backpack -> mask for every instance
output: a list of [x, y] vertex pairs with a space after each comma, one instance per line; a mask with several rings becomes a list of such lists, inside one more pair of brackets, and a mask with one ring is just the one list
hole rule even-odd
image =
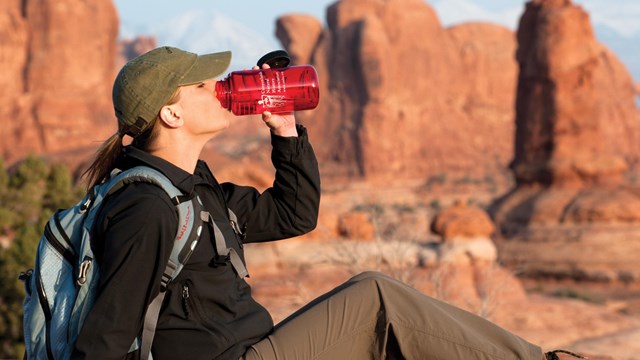
[[[25, 283], [24, 319], [23, 317], [26, 359], [69, 359], [83, 323], [94, 303], [99, 276], [99, 267], [95, 264], [90, 240], [93, 223], [103, 200], [127, 184], [134, 182], [147, 182], [161, 187], [168, 195], [176, 207], [178, 215], [178, 228], [171, 254], [162, 277], [160, 292], [147, 309], [142, 334], [133, 341], [130, 351], [140, 350], [141, 359], [151, 358], [150, 352], [161, 305], [168, 285], [179, 273], [197, 245], [202, 231], [203, 222], [209, 222], [213, 228], [218, 255], [228, 258], [241, 278], [247, 275], [244, 264], [234, 249], [227, 247], [221, 231], [212, 219], [210, 214], [202, 209], [202, 203], [198, 196], [192, 197], [183, 194], [161, 172], [145, 166], [139, 166], [120, 172], [114, 172], [108, 180], [96, 186], [79, 202], [71, 208], [58, 210], [48, 221], [38, 245], [34, 269], [21, 273], [20, 277]], [[229, 210], [231, 224], [237, 223], [236, 215]]]

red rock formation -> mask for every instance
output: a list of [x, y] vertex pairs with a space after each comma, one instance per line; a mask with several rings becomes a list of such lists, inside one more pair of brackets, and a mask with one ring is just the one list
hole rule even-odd
[[[464, 173], [482, 176], [493, 169], [506, 167], [513, 148], [513, 93], [517, 72], [514, 58], [515, 40], [512, 32], [499, 26], [484, 24], [466, 24], [447, 29], [442, 26], [434, 10], [422, 0], [342, 0], [327, 9], [327, 28], [319, 36], [297, 37], [302, 29], [313, 27], [312, 21], [291, 16], [281, 19], [278, 35], [284, 44], [301, 59], [308, 57], [320, 74], [321, 102], [317, 110], [298, 114], [310, 129], [312, 138], [320, 140], [322, 145], [317, 148], [325, 176], [344, 175], [371, 178], [422, 178], [441, 173]], [[306, 54], [300, 54], [303, 42], [318, 44]]]
[[27, 143], [38, 143], [39, 139], [37, 133], [31, 132], [27, 129], [35, 127], [29, 105], [30, 99], [26, 92], [27, 86], [25, 76], [28, 53], [28, 25], [22, 13], [21, 1], [15, 0], [10, 0], [0, 3], [0, 36], [3, 40], [0, 44], [0, 69], [2, 69], [2, 76], [0, 76], [0, 115], [5, 120], [0, 128], [0, 136], [2, 140], [0, 144], [0, 155], [7, 159], [11, 159], [17, 139]]
[[526, 263], [527, 273], [605, 281], [621, 281], [640, 280], [634, 255], [640, 247], [637, 227], [640, 222], [640, 190], [632, 184], [626, 184], [625, 173], [636, 165], [640, 154], [640, 112], [635, 103], [634, 84], [629, 73], [613, 54], [595, 40], [587, 12], [567, 0], [533, 0], [528, 3], [519, 25], [517, 58], [520, 66], [516, 107], [516, 149], [512, 167], [518, 186], [493, 204], [491, 212], [502, 234], [509, 240], [501, 243], [501, 256], [506, 263]]
[[588, 15], [581, 7], [573, 5], [569, 0], [535, 0], [528, 3], [518, 30], [518, 48], [517, 57], [520, 67], [516, 108], [516, 148], [513, 169], [519, 183], [539, 183], [557, 186], [581, 186], [605, 182], [620, 182], [625, 171], [638, 160], [640, 141], [638, 125], [640, 118], [634, 99], [634, 84], [628, 72], [617, 58], [595, 39]]
[[[635, 193], [616, 188], [616, 184], [623, 184], [623, 174], [638, 161], [640, 147], [640, 113], [635, 103], [633, 81], [629, 73], [613, 54], [596, 41], [586, 11], [567, 0], [535, 0], [528, 3], [518, 31], [518, 59], [520, 66], [517, 100], [517, 124], [515, 157], [512, 166], [519, 187], [500, 202], [503, 211], [497, 212], [499, 222], [550, 224], [561, 222], [572, 222], [610, 220], [640, 221], [640, 212], [627, 210], [640, 206], [640, 198]], [[625, 210], [614, 204], [624, 198]]]
[[350, 239], [369, 241], [375, 240], [376, 236], [376, 230], [375, 226], [371, 220], [371, 215], [365, 212], [359, 211], [353, 211], [346, 214], [341, 215], [338, 222], [338, 231], [340, 236]]
[[322, 32], [322, 25], [315, 17], [308, 15], [289, 15], [278, 18], [276, 24], [276, 35], [288, 51], [293, 64], [305, 64], [309, 63], [313, 50]]
[[124, 39], [118, 42], [118, 55], [116, 61], [115, 68], [118, 69], [122, 68], [126, 62], [132, 59], [157, 47], [157, 40], [155, 36], [139, 36], [132, 39]]
[[0, 130], [0, 154], [10, 163], [29, 153], [44, 153], [54, 156], [93, 147], [115, 128], [110, 98], [111, 85], [114, 77], [115, 42], [118, 24], [116, 12], [110, 0], [83, 2], [65, 0], [45, 1], [26, 1], [9, 0], [0, 4], [0, 36], [3, 40], [0, 46], [0, 66], [3, 74], [0, 78], [0, 116], [7, 120]]
[[468, 206], [460, 200], [437, 214], [431, 222], [431, 231], [440, 236], [443, 242], [438, 247], [438, 259], [441, 264], [470, 265], [494, 265], [497, 258], [497, 249], [491, 238], [495, 230], [495, 226], [485, 211], [475, 206]]
[[447, 208], [436, 215], [433, 220], [431, 225], [431, 229], [434, 233], [442, 236], [445, 241], [457, 237], [466, 237], [470, 238], [477, 237], [489, 237], [495, 232], [495, 226], [485, 211], [477, 207], [470, 207], [461, 202], [457, 202], [452, 206]]

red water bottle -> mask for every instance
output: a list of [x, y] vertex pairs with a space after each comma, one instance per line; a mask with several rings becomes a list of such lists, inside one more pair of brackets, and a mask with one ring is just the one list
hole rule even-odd
[[314, 68], [309, 65], [296, 66], [231, 72], [226, 78], [216, 83], [216, 95], [222, 106], [236, 115], [260, 114], [265, 111], [273, 113], [279, 113], [313, 109], [318, 105], [319, 95], [318, 77]]

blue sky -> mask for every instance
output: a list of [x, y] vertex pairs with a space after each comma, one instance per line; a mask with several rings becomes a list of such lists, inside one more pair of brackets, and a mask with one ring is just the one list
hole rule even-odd
[[169, 21], [173, 15], [189, 10], [218, 11], [258, 31], [266, 31], [271, 35], [276, 17], [284, 13], [298, 12], [312, 14], [320, 19], [324, 19], [324, 11], [327, 5], [334, 1], [318, 0], [285, 1], [281, 0], [262, 1], [250, 0], [222, 1], [200, 0], [114, 0], [122, 21], [132, 23], [136, 22], [143, 23], [149, 23], [155, 21]]
[[[114, 0], [123, 26], [121, 33], [125, 36], [147, 31], [152, 31], [165, 33], [159, 37], [160, 42], [182, 41], [182, 44], [167, 44], [177, 46], [196, 47], [191, 51], [202, 52], [210, 50], [202, 47], [208, 36], [214, 43], [215, 34], [207, 35], [204, 31], [215, 31], [210, 28], [197, 27], [200, 38], [197, 43], [184, 45], [185, 37], [170, 39], [170, 33], [177, 33], [179, 28], [185, 26], [177, 23], [179, 15], [190, 11], [198, 14], [217, 13], [217, 20], [222, 18], [233, 22], [235, 31], [241, 32], [243, 37], [253, 37], [255, 42], [244, 45], [244, 49], [231, 49], [239, 55], [238, 64], [244, 66], [247, 61], [242, 54], [255, 47], [255, 53], [245, 54], [247, 58], [279, 45], [274, 35], [276, 18], [281, 15], [291, 13], [303, 13], [312, 15], [324, 22], [326, 7], [336, 0], [304, 0], [294, 1], [274, 0], [268, 1], [246, 0], [229, 1], [193, 0]], [[599, 38], [613, 49], [631, 70], [636, 80], [640, 82], [640, 50], [635, 50], [640, 42], [640, 0], [574, 0], [574, 3], [581, 5], [589, 12]], [[466, 21], [479, 20], [501, 24], [515, 30], [518, 20], [524, 9], [525, 0], [430, 0], [426, 2], [435, 8], [443, 24], [450, 25]], [[237, 36], [222, 43], [218, 40], [217, 46], [234, 46]], [[214, 30], [221, 33], [220, 25]], [[203, 17], [199, 17], [201, 22], [206, 22]], [[240, 31], [234, 26], [241, 26]], [[148, 29], [164, 29], [162, 30], [143, 30]]]
[[[336, 1], [332, 0], [306, 0], [294, 1], [274, 0], [268, 1], [244, 0], [221, 2], [206, 0], [183, 0], [179, 1], [159, 0], [114, 0], [123, 21], [133, 22], [169, 21], [172, 15], [188, 9], [213, 10], [221, 12], [255, 29], [270, 32], [273, 28], [274, 19], [280, 14], [300, 12], [314, 15], [323, 21], [326, 7]], [[490, 20], [514, 27], [526, 1], [514, 0], [432, 0], [427, 2], [434, 6], [445, 24], [469, 20]], [[640, 0], [574, 0], [574, 2], [583, 6], [589, 11], [595, 23], [605, 23], [626, 35], [636, 34], [640, 32]]]

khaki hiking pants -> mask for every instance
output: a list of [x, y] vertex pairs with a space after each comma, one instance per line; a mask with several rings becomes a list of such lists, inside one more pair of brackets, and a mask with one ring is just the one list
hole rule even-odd
[[354, 277], [338, 287], [316, 299], [277, 325], [271, 335], [250, 347], [242, 358], [246, 360], [282, 360], [305, 359], [348, 360], [371, 359], [435, 359], [439, 360], [508, 359], [521, 359], [542, 360], [543, 356], [541, 349], [535, 346], [480, 317], [429, 297], [406, 285], [381, 273], [365, 272]]

